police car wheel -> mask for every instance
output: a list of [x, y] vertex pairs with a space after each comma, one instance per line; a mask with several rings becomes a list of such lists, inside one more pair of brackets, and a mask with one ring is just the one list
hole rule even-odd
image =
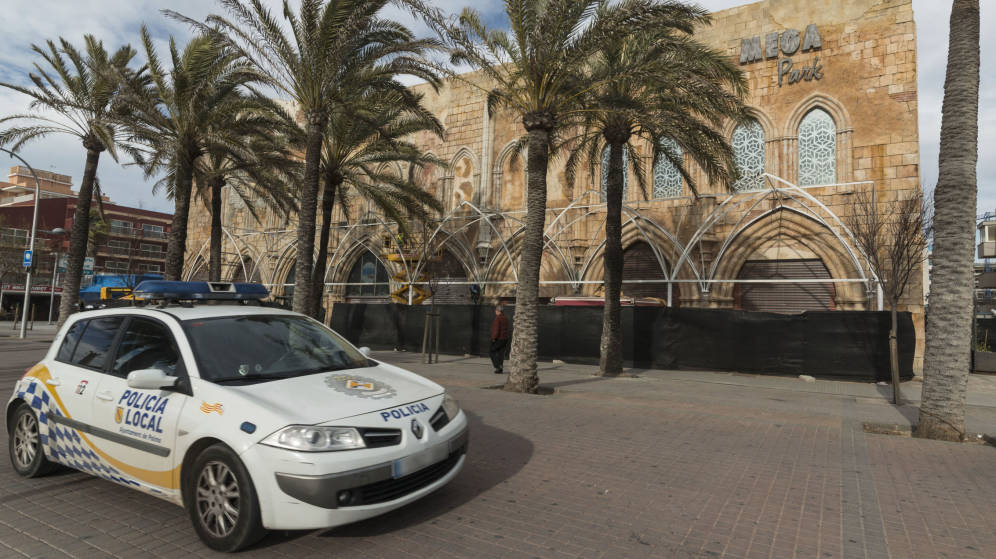
[[13, 418], [8, 447], [12, 464], [18, 474], [25, 477], [38, 477], [50, 472], [56, 465], [46, 458], [41, 443], [41, 437], [37, 417], [31, 407], [26, 404], [21, 404], [15, 411]]
[[254, 487], [247, 471], [235, 453], [224, 445], [214, 445], [204, 450], [194, 461], [190, 476], [186, 476], [186, 484], [184, 488], [184, 499], [196, 532], [203, 542], [212, 549], [227, 552], [237, 551], [255, 543], [267, 533], [262, 526], [258, 501]]

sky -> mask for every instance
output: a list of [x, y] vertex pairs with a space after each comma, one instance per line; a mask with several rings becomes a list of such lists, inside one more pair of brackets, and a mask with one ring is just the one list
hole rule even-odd
[[[139, 28], [144, 22], [157, 43], [158, 52], [164, 54], [169, 35], [175, 36], [181, 45], [190, 34], [189, 27], [161, 16], [160, 10], [169, 8], [200, 21], [210, 13], [221, 13], [219, 5], [207, 0], [50, 0], [40, 3], [36, 0], [5, 0], [4, 13], [18, 16], [0, 34], [0, 81], [27, 84], [27, 74], [39, 58], [30, 47], [61, 36], [80, 46], [83, 34], [90, 33], [101, 39], [110, 51], [127, 42], [139, 47]], [[937, 180], [938, 150], [951, 1], [946, 0], [913, 0], [917, 30], [919, 134], [920, 138], [921, 177], [925, 189], [932, 189]], [[996, 157], [986, 156], [996, 150], [996, 72], [986, 72], [996, 54], [996, 0], [981, 1], [981, 68], [978, 184], [979, 188], [978, 213], [996, 210]], [[152, 180], [146, 181], [140, 169], [128, 165], [125, 157], [118, 164], [105, 153], [101, 158], [98, 175], [105, 192], [114, 202], [148, 209], [172, 212], [172, 203], [162, 194], [152, 195]], [[25, 147], [19, 152], [32, 166], [73, 176], [74, 185], [79, 185], [85, 156], [79, 141], [71, 136], [54, 135]], [[453, 14], [468, 5], [477, 9], [489, 25], [501, 24], [501, 0], [432, 0], [433, 4]], [[0, 118], [27, 110], [28, 97], [6, 88], [0, 88]], [[425, 25], [395, 7], [386, 14], [408, 25], [418, 34], [429, 33]], [[714, 11], [749, 3], [745, 0], [698, 0], [702, 7]], [[0, 170], [18, 163], [4, 153], [0, 153]], [[276, 8], [278, 1], [266, 0]]]

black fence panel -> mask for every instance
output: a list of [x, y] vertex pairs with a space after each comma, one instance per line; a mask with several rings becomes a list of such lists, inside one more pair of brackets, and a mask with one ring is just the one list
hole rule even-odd
[[[789, 315], [717, 309], [672, 309], [652, 307], [627, 307], [622, 309], [623, 353], [626, 365], [645, 368], [714, 370], [791, 375], [806, 374], [825, 377], [841, 377], [856, 380], [886, 380], [890, 379], [888, 337], [890, 317], [888, 312], [828, 311]], [[335, 304], [331, 326], [357, 346], [420, 352], [428, 307], [387, 304]], [[539, 307], [539, 359], [594, 364], [598, 362], [603, 309], [596, 307]], [[440, 316], [440, 353], [487, 355], [490, 325], [494, 317], [493, 307], [474, 305], [437, 305], [436, 310]], [[911, 378], [915, 337], [911, 314], [899, 313], [898, 334], [901, 378]], [[506, 306], [505, 312], [514, 328], [514, 309]]]

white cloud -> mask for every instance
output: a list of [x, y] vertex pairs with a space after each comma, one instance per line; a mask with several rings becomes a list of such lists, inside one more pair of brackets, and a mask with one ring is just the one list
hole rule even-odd
[[[103, 39], [106, 47], [112, 49], [126, 42], [138, 47], [138, 29], [145, 22], [161, 47], [170, 34], [176, 35], [180, 43], [189, 35], [188, 27], [160, 15], [160, 9], [168, 8], [197, 19], [221, 10], [214, 2], [199, 0], [65, 0], [40, 4], [35, 0], [5, 0], [4, 13], [18, 16], [8, 19], [0, 38], [0, 80], [23, 83], [37, 56], [29, 49], [32, 43], [41, 44], [60, 35], [78, 45], [86, 32]], [[913, 0], [918, 39], [918, 95], [922, 177], [925, 186], [931, 187], [936, 183], [940, 116], [946, 60], [950, 3], [933, 0]], [[979, 212], [996, 209], [996, 159], [985, 155], [996, 150], [996, 84], [991, 73], [983, 72], [980, 105]], [[99, 173], [106, 191], [115, 201], [168, 211], [173, 205], [161, 195], [152, 196], [150, 182], [144, 181], [141, 172], [133, 167], [121, 167], [104, 155]], [[24, 149], [23, 156], [41, 169], [53, 169], [73, 176], [77, 184], [82, 171], [84, 156], [78, 142], [68, 137], [53, 137]], [[993, 2], [983, 2], [982, 25], [982, 68], [992, 67], [992, 57], [996, 50], [996, 11]], [[453, 14], [468, 5], [481, 12], [487, 21], [500, 21], [501, 2], [494, 0], [433, 0], [432, 4]], [[27, 102], [23, 95], [0, 88], [0, 116], [24, 111]], [[418, 33], [427, 33], [424, 23], [415, 20], [402, 10], [392, 6], [386, 13], [403, 21]], [[750, 0], [699, 0], [700, 5], [714, 11], [744, 4]], [[279, 2], [269, 1], [279, 14]], [[6, 159], [0, 155], [0, 168]]]

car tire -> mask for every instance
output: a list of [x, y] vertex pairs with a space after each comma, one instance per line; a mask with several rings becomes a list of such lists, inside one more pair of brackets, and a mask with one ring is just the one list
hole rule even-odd
[[31, 478], [42, 476], [54, 470], [57, 465], [46, 458], [41, 441], [41, 437], [38, 417], [32, 408], [25, 403], [21, 403], [14, 412], [10, 426], [8, 441], [9, 455], [14, 470], [21, 476]]
[[267, 532], [262, 526], [258, 499], [254, 486], [246, 468], [236, 454], [226, 446], [217, 444], [204, 449], [193, 462], [190, 475], [186, 477], [183, 489], [184, 501], [195, 530], [202, 541], [213, 550], [225, 552], [234, 552], [245, 548], [259, 541]]

